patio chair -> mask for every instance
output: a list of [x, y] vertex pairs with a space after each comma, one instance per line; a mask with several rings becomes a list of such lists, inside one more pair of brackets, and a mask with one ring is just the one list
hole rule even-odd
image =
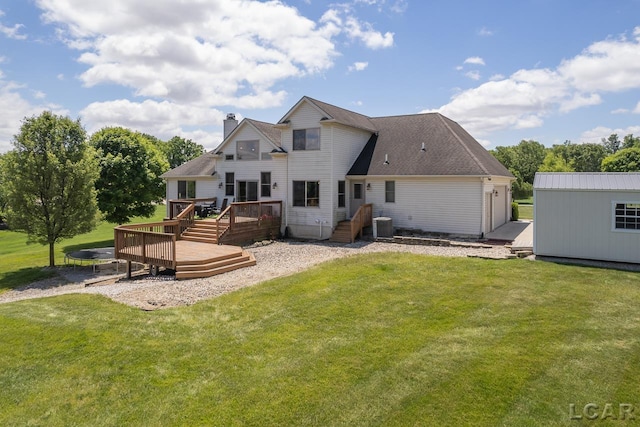
[[214, 213], [215, 213], [216, 209], [217, 209], [216, 205], [216, 201], [215, 200], [211, 203], [206, 204], [208, 203], [203, 204], [201, 209], [203, 217], [207, 217]]
[[227, 208], [228, 203], [228, 199], [226, 198], [224, 198], [221, 207], [218, 209], [213, 209], [212, 213], [213, 212], [215, 214], [219, 214]]

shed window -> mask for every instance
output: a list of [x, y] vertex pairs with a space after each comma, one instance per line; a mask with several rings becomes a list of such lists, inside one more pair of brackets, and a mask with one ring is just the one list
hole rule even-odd
[[615, 202], [615, 211], [614, 215], [615, 221], [614, 228], [617, 230], [640, 230], [640, 202], [624, 203]]

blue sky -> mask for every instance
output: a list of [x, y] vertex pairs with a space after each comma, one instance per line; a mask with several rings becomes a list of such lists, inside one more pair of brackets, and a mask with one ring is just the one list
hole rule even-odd
[[23, 118], [38, 114], [46, 109], [80, 119], [90, 134], [105, 126], [121, 125], [166, 139], [178, 134], [213, 149], [220, 141], [225, 113], [271, 122], [278, 121], [297, 100], [306, 95], [371, 116], [411, 114], [436, 110], [460, 123], [487, 148], [516, 144], [523, 139], [534, 139], [548, 146], [568, 140], [575, 142], [596, 142], [612, 133], [640, 135], [640, 0], [537, 0], [497, 1], [353, 0], [335, 3], [313, 0], [263, 1], [245, 0], [111, 0], [103, 3], [80, 0], [0, 0], [0, 153], [8, 150]]

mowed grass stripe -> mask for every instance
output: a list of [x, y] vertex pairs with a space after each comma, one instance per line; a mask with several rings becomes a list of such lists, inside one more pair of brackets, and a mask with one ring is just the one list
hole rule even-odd
[[501, 261], [431, 257], [405, 254], [370, 254], [322, 264], [306, 272], [241, 290], [194, 306], [146, 313], [94, 296], [68, 296], [0, 305], [0, 341], [10, 345], [0, 347], [0, 400], [12, 403], [0, 409], [0, 424], [42, 424], [274, 425], [568, 425], [568, 404], [631, 399], [637, 391], [640, 300], [638, 274], [519, 260]]

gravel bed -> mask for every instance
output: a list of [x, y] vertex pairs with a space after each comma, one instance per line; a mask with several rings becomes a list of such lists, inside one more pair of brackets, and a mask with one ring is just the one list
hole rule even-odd
[[252, 267], [244, 268], [208, 278], [175, 281], [172, 276], [160, 275], [156, 277], [145, 275], [128, 280], [123, 280], [122, 275], [93, 275], [90, 267], [73, 268], [69, 267], [60, 268], [58, 277], [37, 282], [0, 294], [0, 303], [73, 293], [101, 294], [119, 302], [145, 310], [152, 310], [193, 304], [201, 300], [211, 298], [270, 279], [288, 275], [305, 270], [314, 265], [330, 260], [361, 253], [380, 252], [404, 252], [444, 256], [478, 256], [502, 258], [509, 254], [509, 250], [502, 246], [493, 246], [489, 248], [475, 248], [409, 245], [361, 241], [350, 244], [298, 241], [273, 241], [259, 243], [246, 247], [256, 257], [257, 265]]

